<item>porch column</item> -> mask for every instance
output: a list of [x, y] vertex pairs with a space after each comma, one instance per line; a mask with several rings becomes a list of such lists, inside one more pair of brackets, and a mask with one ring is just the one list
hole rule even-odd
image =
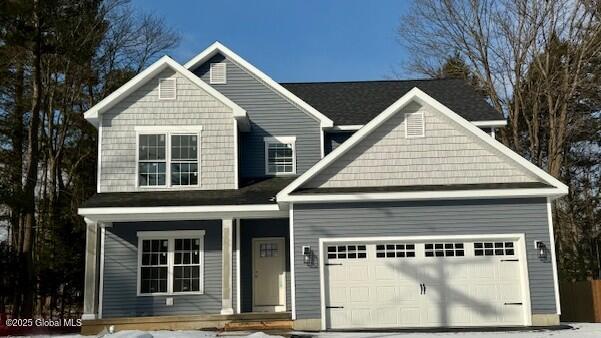
[[221, 314], [234, 314], [232, 303], [232, 265], [233, 223], [233, 219], [222, 219], [222, 305]]
[[86, 227], [86, 240], [85, 263], [84, 295], [84, 299], [82, 319], [87, 320], [97, 318], [98, 299], [98, 255], [97, 251], [98, 247], [98, 223], [85, 217]]

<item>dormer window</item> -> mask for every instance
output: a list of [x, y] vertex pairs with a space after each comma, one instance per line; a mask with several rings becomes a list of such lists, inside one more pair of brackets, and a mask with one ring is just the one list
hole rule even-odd
[[287, 175], [296, 173], [295, 137], [270, 137], [264, 138], [265, 146], [265, 166], [266, 174], [271, 175]]
[[419, 138], [425, 136], [425, 118], [423, 112], [416, 112], [414, 113], [409, 113], [405, 114], [405, 132], [406, 138]]
[[227, 80], [226, 69], [226, 63], [211, 63], [210, 66], [210, 84], [226, 84]]
[[176, 98], [176, 78], [163, 78], [159, 79], [159, 89], [158, 91], [160, 100], [175, 100]]

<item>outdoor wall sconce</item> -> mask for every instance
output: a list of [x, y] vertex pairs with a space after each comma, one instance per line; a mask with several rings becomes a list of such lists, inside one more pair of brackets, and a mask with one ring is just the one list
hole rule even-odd
[[302, 246], [303, 261], [305, 265], [312, 265], [312, 256], [313, 258], [311, 247], [309, 246]]
[[538, 251], [538, 255], [540, 259], [545, 259], [547, 256], [547, 248], [543, 241], [534, 241], [534, 245], [536, 250]]

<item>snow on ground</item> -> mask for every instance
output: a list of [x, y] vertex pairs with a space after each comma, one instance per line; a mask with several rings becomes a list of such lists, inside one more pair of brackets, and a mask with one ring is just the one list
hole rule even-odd
[[[601, 323], [567, 323], [573, 328], [558, 330], [508, 331], [490, 332], [440, 332], [436, 333], [428, 332], [341, 332], [327, 332], [319, 333], [297, 332], [283, 333], [280, 335], [274, 333], [268, 334], [261, 332], [250, 333], [236, 332], [229, 332], [221, 333], [206, 331], [123, 331], [112, 334], [106, 334], [103, 338], [214, 338], [218, 337], [245, 338], [262, 338], [297, 337], [307, 338], [311, 337], [320, 338], [424, 338], [428, 337], [439, 338], [544, 338], [548, 337], [559, 338], [596, 338], [601, 337]], [[53, 338], [85, 338], [91, 336], [71, 335], [63, 335], [59, 336], [51, 336]], [[38, 336], [37, 335], [29, 338], [45, 338], [50, 336]]]

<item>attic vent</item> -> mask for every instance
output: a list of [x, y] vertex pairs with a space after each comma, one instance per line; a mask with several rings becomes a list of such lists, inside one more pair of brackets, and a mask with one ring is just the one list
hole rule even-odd
[[159, 99], [163, 99], [170, 100], [176, 99], [176, 78], [162, 78], [160, 79], [159, 80]]
[[226, 63], [211, 63], [210, 68], [210, 83], [213, 84], [225, 84], [226, 82]]
[[423, 112], [417, 112], [415, 113], [411, 113], [405, 114], [405, 124], [406, 138], [410, 138], [425, 137], [425, 121]]

